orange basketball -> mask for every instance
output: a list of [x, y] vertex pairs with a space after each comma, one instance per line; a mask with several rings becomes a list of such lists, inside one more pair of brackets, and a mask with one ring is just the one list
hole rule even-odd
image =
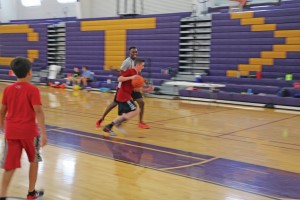
[[144, 83], [144, 78], [142, 76], [138, 75], [137, 75], [135, 79], [131, 80], [132, 86], [135, 88], [139, 88], [143, 86], [145, 82]]

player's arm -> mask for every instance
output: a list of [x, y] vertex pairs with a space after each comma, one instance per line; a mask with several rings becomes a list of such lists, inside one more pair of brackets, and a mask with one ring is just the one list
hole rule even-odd
[[118, 82], [123, 82], [134, 79], [134, 77], [135, 79], [137, 75], [132, 75], [132, 73], [128, 70], [124, 72], [121, 72], [121, 74], [118, 78]]
[[7, 111], [7, 106], [2, 104], [0, 111], [0, 129], [3, 130], [4, 126], [4, 122]]
[[41, 144], [41, 146], [43, 146], [47, 144], [47, 137], [45, 125], [45, 120], [44, 113], [42, 107], [42, 105], [33, 105], [34, 110], [36, 115], [37, 121], [40, 128], [41, 135], [39, 136], [41, 136], [40, 140]]
[[119, 76], [118, 81], [119, 82], [124, 82], [129, 80], [133, 80], [137, 75], [132, 75], [134, 76], [129, 76], [127, 77], [123, 76]]

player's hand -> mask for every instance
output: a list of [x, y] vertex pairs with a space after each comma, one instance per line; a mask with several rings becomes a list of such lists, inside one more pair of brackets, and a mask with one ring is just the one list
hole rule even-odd
[[45, 146], [48, 142], [47, 136], [45, 135], [41, 135], [40, 140], [40, 145], [41, 147]]
[[144, 80], [144, 81], [146, 85], [150, 85], [150, 82], [146, 80]]
[[150, 92], [154, 90], [154, 87], [153, 86], [149, 86], [145, 88], [143, 88], [143, 92]]

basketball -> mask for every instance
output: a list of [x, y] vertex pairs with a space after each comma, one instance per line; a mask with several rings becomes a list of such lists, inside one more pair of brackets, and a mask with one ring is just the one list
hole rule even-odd
[[80, 90], [80, 86], [78, 85], [74, 85], [73, 88], [74, 91]]
[[145, 84], [144, 79], [142, 76], [138, 75], [137, 75], [135, 79], [131, 80], [132, 86], [135, 88], [139, 88], [143, 86]]

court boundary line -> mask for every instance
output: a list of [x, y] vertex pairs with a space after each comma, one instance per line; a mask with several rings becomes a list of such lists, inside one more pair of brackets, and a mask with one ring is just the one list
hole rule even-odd
[[184, 168], [194, 166], [200, 165], [216, 160], [220, 158], [217, 157], [213, 157], [215, 158], [208, 159], [204, 161], [191, 164], [174, 167], [164, 168], [159, 168], [159, 169], [164, 171], [165, 170], [181, 169]]
[[[57, 130], [55, 131], [61, 132], [78, 136], [80, 136], [84, 137], [98, 140], [107, 141], [113, 143], [125, 145], [140, 148], [155, 151], [168, 154], [190, 158], [192, 159], [203, 160], [205, 161], [207, 159], [201, 158], [199, 158], [191, 156], [175, 153], [162, 150], [152, 148], [148, 147], [139, 146], [139, 145], [130, 144], [123, 142], [116, 141], [110, 140], [103, 138], [99, 138], [91, 136], [82, 135], [77, 133], [73, 133], [68, 131], [62, 130]], [[176, 148], [175, 150], [177, 150]]]

